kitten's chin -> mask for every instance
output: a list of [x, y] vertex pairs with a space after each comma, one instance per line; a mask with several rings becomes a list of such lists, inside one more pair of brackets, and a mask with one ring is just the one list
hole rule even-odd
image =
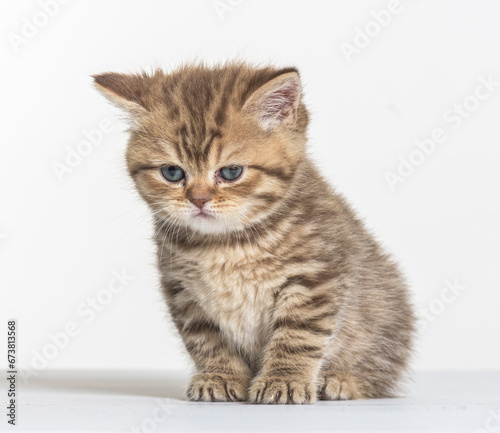
[[228, 234], [237, 231], [241, 230], [245, 227], [240, 227], [239, 224], [231, 223], [212, 216], [197, 215], [189, 218], [186, 222], [189, 228], [196, 232], [200, 234], [207, 235], [219, 235]]

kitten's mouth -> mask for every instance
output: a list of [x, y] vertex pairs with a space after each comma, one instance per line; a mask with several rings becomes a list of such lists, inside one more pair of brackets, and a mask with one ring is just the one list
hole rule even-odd
[[199, 211], [199, 212], [193, 215], [194, 218], [211, 219], [214, 217], [210, 215], [202, 210]]

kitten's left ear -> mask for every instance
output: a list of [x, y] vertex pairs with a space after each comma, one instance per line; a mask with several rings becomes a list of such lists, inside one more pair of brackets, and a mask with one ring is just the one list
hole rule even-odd
[[93, 75], [94, 83], [99, 91], [112, 103], [123, 110], [127, 113], [132, 124], [137, 123], [139, 119], [148, 113], [148, 95], [150, 91], [151, 82], [151, 78], [144, 74], [142, 75], [114, 73], [102, 73], [104, 74]]
[[244, 104], [243, 109], [257, 116], [259, 123], [264, 130], [271, 130], [280, 124], [285, 125], [290, 125], [294, 124], [297, 118], [297, 113], [301, 92], [300, 78], [297, 72], [286, 72], [270, 80], [255, 91]]

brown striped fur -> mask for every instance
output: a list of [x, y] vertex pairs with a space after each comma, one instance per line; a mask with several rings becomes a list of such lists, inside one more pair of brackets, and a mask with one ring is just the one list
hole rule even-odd
[[[259, 68], [236, 63], [218, 66], [188, 65], [168, 74], [158, 70], [151, 74], [129, 75], [110, 73], [94, 76], [98, 89], [126, 111], [131, 119], [131, 134], [127, 154], [127, 165], [140, 194], [153, 210], [161, 283], [171, 315], [198, 370], [187, 389], [189, 399], [207, 401], [247, 401], [259, 403], [313, 403], [318, 398], [332, 400], [393, 396], [408, 366], [415, 320], [405, 284], [394, 262], [384, 253], [342, 197], [330, 187], [306, 155], [308, 113], [303, 103], [297, 69]], [[244, 166], [243, 176], [233, 182], [220, 182], [216, 175], [221, 167], [233, 164]], [[159, 172], [163, 165], [180, 166], [188, 175], [181, 183], [168, 183]], [[207, 208], [212, 217], [204, 220], [193, 216], [192, 197], [209, 197]], [[284, 101], [289, 102], [274, 118], [267, 115]], [[284, 86], [278, 101], [270, 100], [268, 94]]]

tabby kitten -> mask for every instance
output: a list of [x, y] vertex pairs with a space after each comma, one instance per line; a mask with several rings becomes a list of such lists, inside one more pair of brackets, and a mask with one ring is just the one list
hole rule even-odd
[[318, 398], [328, 400], [371, 398], [393, 396], [407, 368], [415, 323], [405, 284], [397, 268], [359, 221], [343, 198], [331, 189], [306, 154], [308, 113], [303, 103], [299, 74], [295, 68], [259, 68], [235, 63], [218, 66], [190, 65], [168, 74], [159, 71], [133, 75], [106, 73], [94, 77], [97, 87], [112, 101], [127, 112], [131, 121], [131, 134], [127, 152], [127, 166], [139, 192], [153, 211], [161, 282], [170, 313], [197, 368], [186, 392], [191, 401], [249, 401], [255, 403], [314, 403]]

